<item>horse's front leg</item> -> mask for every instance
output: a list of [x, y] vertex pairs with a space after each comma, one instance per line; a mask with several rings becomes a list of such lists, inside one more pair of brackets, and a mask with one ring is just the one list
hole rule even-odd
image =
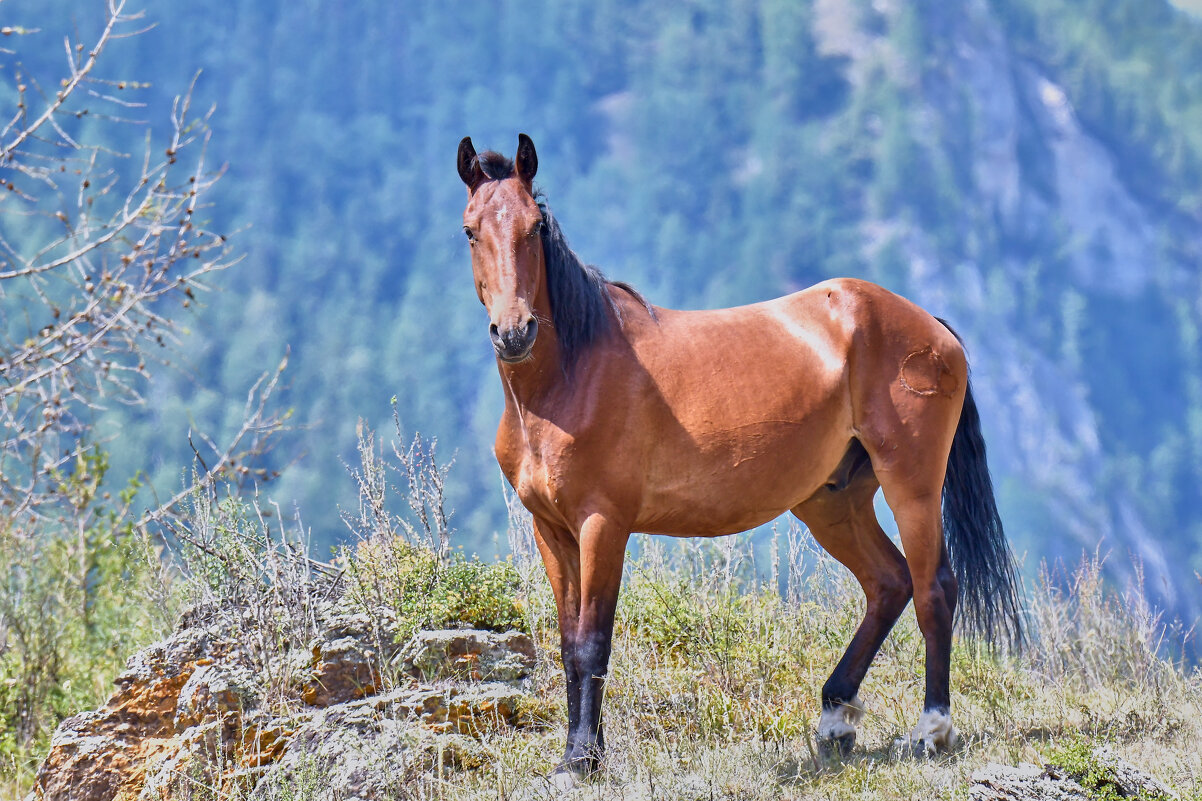
[[630, 533], [628, 528], [618, 525], [605, 515], [593, 514], [588, 517], [581, 528], [579, 539], [580, 567], [580, 606], [575, 638], [575, 664], [580, 676], [579, 713], [575, 728], [569, 731], [566, 764], [575, 773], [588, 774], [598, 769], [604, 750], [604, 741], [601, 722], [603, 693], [611, 650], [615, 612], [622, 574], [626, 546]]
[[568, 714], [568, 730], [563, 762], [557, 770], [567, 770], [573, 753], [576, 733], [579, 727], [581, 676], [577, 661], [576, 635], [580, 613], [580, 551], [576, 539], [568, 530], [535, 516], [533, 526], [536, 543], [541, 553], [556, 602], [561, 638], [561, 655], [565, 672]]

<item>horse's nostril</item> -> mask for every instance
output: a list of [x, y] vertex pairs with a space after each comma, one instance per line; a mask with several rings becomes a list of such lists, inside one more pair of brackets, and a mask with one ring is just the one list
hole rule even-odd
[[538, 322], [532, 316], [501, 330], [498, 324], [491, 324], [489, 328], [491, 340], [499, 356], [503, 359], [509, 361], [514, 361], [529, 354], [537, 334]]

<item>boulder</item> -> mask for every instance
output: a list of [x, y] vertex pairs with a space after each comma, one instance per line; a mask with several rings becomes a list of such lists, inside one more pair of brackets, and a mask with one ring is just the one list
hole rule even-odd
[[50, 752], [38, 771], [32, 798], [53, 801], [105, 801], [136, 796], [145, 781], [146, 766], [164, 752], [175, 749], [177, 706], [180, 692], [199, 667], [213, 663], [216, 658], [226, 658], [235, 652], [233, 644], [221, 636], [219, 627], [184, 629], [134, 655], [127, 663], [127, 670], [116, 679], [117, 689], [104, 707], [65, 719], [52, 736]]
[[[529, 693], [529, 677], [535, 661], [533, 642], [525, 634], [466, 630], [418, 633], [402, 651], [392, 641], [394, 626], [387, 612], [370, 615], [329, 609], [321, 633], [303, 656], [281, 654], [280, 660], [300, 672], [301, 681], [272, 689], [271, 701], [264, 681], [221, 624], [203, 627], [190, 620], [167, 639], [135, 654], [117, 681], [117, 689], [105, 707], [68, 718], [54, 734], [49, 755], [40, 768], [31, 801], [170, 801], [194, 797], [196, 787], [207, 787], [220, 795], [268, 800], [295, 797], [298, 789], [312, 790], [311, 797], [335, 799], [379, 798], [401, 789], [416, 773], [440, 766], [462, 769], [477, 767], [492, 757], [477, 739], [486, 732], [533, 723], [539, 704]], [[382, 694], [381, 665], [400, 667], [401, 686]]]
[[[1037, 766], [1029, 763], [1013, 767], [992, 763], [972, 773], [969, 795], [971, 801], [1090, 801], [1095, 797], [1079, 781], [1082, 777], [1074, 776], [1062, 768], [1053, 765]], [[1178, 797], [1167, 787], [1151, 776], [1124, 760], [1109, 746], [1100, 746], [1092, 749], [1093, 759], [1104, 774], [1099, 778], [1121, 798], [1138, 798], [1142, 801], [1175, 801]]]
[[394, 642], [395, 621], [390, 610], [376, 610], [370, 615], [360, 611], [331, 608], [324, 615], [322, 633], [310, 643], [311, 666], [301, 688], [301, 698], [311, 706], [326, 707], [378, 693], [382, 683], [381, 669], [392, 657], [396, 649]]
[[398, 656], [400, 667], [406, 673], [422, 681], [465, 680], [496, 682], [518, 682], [530, 676], [536, 664], [534, 643], [528, 635], [515, 631], [501, 633], [476, 630], [420, 631], [407, 643]]
[[250, 801], [271, 801], [293, 797], [299, 787], [310, 797], [343, 801], [404, 797], [406, 787], [417, 775], [442, 765], [456, 769], [477, 768], [491, 757], [483, 746], [471, 735], [516, 721], [512, 711], [520, 705], [518, 699], [495, 687], [482, 689], [404, 690], [333, 706], [316, 712], [295, 731], [285, 752], [256, 786]]
[[192, 674], [180, 690], [176, 706], [175, 729], [180, 731], [216, 719], [232, 730], [239, 727], [244, 713], [258, 707], [262, 693], [256, 674], [242, 665], [213, 663], [199, 666]]
[[969, 795], [971, 801], [1090, 801], [1090, 797], [1082, 786], [1069, 778], [1033, 764], [1026, 763], [1013, 767], [992, 763], [972, 773]]
[[1177, 800], [1177, 796], [1171, 789], [1152, 776], [1137, 768], [1120, 757], [1110, 745], [1104, 745], [1092, 750], [1094, 758], [1108, 773], [1107, 779], [1121, 796], [1131, 798]]

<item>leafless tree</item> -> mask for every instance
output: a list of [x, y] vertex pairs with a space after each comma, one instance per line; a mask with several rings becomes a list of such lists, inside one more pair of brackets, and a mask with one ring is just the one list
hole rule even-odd
[[[65, 68], [51, 84], [36, 70], [27, 69], [6, 43], [23, 41], [46, 47], [39, 30], [0, 26], [0, 77], [16, 107], [0, 109], [0, 663], [9, 678], [0, 728], [15, 721], [18, 743], [26, 745], [55, 720], [49, 700], [72, 651], [85, 635], [97, 590], [99, 554], [114, 554], [118, 540], [143, 548], [142, 570], [158, 570], [157, 545], [168, 540], [147, 535], [151, 529], [173, 532], [188, 521], [185, 501], [213, 500], [218, 484], [263, 476], [255, 461], [287, 419], [272, 402], [286, 361], [264, 375], [246, 394], [241, 428], [222, 445], [196, 431], [186, 435], [197, 457], [190, 485], [146, 510], [134, 510], [131, 493], [105, 493], [101, 485], [107, 463], [92, 425], [100, 412], [116, 404], [140, 404], [153, 368], [171, 361], [182, 346], [177, 320], [210, 286], [210, 280], [237, 261], [224, 235], [211, 229], [209, 197], [222, 172], [207, 161], [210, 110], [196, 114], [190, 89], [158, 120], [137, 99], [143, 86], [126, 77], [102, 74], [105, 49], [146, 29], [140, 14], [126, 12], [126, 0], [109, 0], [101, 31], [87, 42], [76, 34], [61, 41]], [[148, 603], [170, 611], [152, 581], [139, 588]], [[136, 153], [114, 148], [113, 142], [130, 142], [130, 131], [143, 133]], [[105, 567], [104, 581], [138, 566]], [[63, 633], [70, 622], [75, 637]]]
[[[70, 502], [59, 489], [61, 477], [93, 443], [88, 427], [97, 410], [114, 403], [138, 403], [150, 371], [179, 340], [172, 314], [192, 304], [212, 276], [235, 262], [225, 236], [206, 227], [206, 200], [220, 175], [207, 161], [209, 111], [198, 116], [192, 108], [190, 88], [171, 108], [171, 133], [157, 142], [149, 124], [132, 118], [144, 109], [135, 99], [140, 85], [126, 78], [102, 76], [99, 66], [107, 46], [144, 30], [141, 14], [127, 13], [125, 0], [109, 0], [105, 26], [93, 42], [64, 39], [65, 71], [57, 86], [44, 85], [18, 62], [0, 67], [16, 90], [16, 109], [0, 110], [0, 131], [0, 515], [9, 520], [63, 519], [63, 505]], [[237, 467], [279, 423], [266, 402], [277, 381], [269, 377], [252, 389], [242, 430], [228, 446], [213, 444], [198, 479], [204, 483]], [[111, 150], [109, 142], [129, 138], [106, 135], [115, 127], [145, 127], [143, 152], [133, 154]], [[0, 32], [13, 37], [38, 32], [6, 27]]]

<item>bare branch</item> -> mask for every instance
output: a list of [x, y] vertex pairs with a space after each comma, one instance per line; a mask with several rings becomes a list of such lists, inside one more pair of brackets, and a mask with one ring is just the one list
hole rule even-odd
[[67, 42], [68, 61], [72, 66], [72, 74], [62, 89], [56, 94], [55, 99], [34, 122], [18, 131], [16, 137], [8, 143], [0, 146], [0, 163], [11, 160], [13, 153], [19, 148], [47, 122], [53, 119], [78, 86], [96, 65], [98, 57], [112, 36], [114, 28], [118, 23], [137, 17], [122, 17], [125, 0], [119, 0], [116, 4], [111, 4], [108, 21], [96, 44], [90, 49], [87, 61], [82, 67], [76, 68]]
[[288, 355], [285, 355], [273, 372], [262, 374], [248, 393], [242, 423], [225, 448], [219, 451], [210, 444], [217, 456], [211, 468], [205, 467], [204, 461], [193, 446], [193, 451], [205, 472], [194, 476], [190, 483], [170, 498], [142, 516], [136, 524], [137, 528], [144, 528], [152, 523], [160, 522], [177, 512], [179, 505], [197, 492], [211, 489], [232, 470], [245, 469], [247, 475], [251, 470], [244, 464], [250, 456], [261, 453], [266, 437], [283, 430], [289, 414], [272, 412], [270, 402], [288, 362]]
[[[87, 448], [93, 412], [113, 403], [137, 404], [154, 365], [181, 342], [170, 308], [188, 308], [210, 284], [209, 278], [237, 262], [223, 234], [208, 230], [197, 219], [222, 171], [210, 168], [208, 156], [210, 109], [196, 117], [191, 99], [199, 73], [172, 106], [165, 138], [147, 130], [142, 151], [136, 158], [105, 143], [129, 138], [127, 130], [98, 141], [94, 121], [123, 128], [134, 123], [104, 112], [105, 107], [122, 110], [141, 105], [130, 93], [144, 85], [98, 74], [97, 62], [107, 46], [130, 30], [142, 14], [126, 14], [126, 0], [110, 0], [103, 30], [88, 50], [66, 38], [67, 72], [51, 95], [31, 77], [18, 76], [17, 109], [0, 114], [9, 123], [0, 135], [0, 166], [7, 168], [0, 182], [0, 432], [0, 508], [6, 516], [17, 511], [35, 521], [57, 516], [63, 502], [55, 493], [56, 476]], [[284, 361], [274, 374], [267, 374], [249, 391], [243, 425], [224, 449], [198, 433], [214, 456], [197, 481], [140, 522], [142, 526], [167, 514], [190, 492], [240, 471], [253, 478], [247, 462], [265, 450], [267, 439], [283, 425], [284, 416], [269, 412], [267, 404], [277, 386]], [[46, 107], [33, 115], [27, 103], [40, 95]], [[53, 222], [50, 236], [45, 225], [29, 225], [31, 219]]]

